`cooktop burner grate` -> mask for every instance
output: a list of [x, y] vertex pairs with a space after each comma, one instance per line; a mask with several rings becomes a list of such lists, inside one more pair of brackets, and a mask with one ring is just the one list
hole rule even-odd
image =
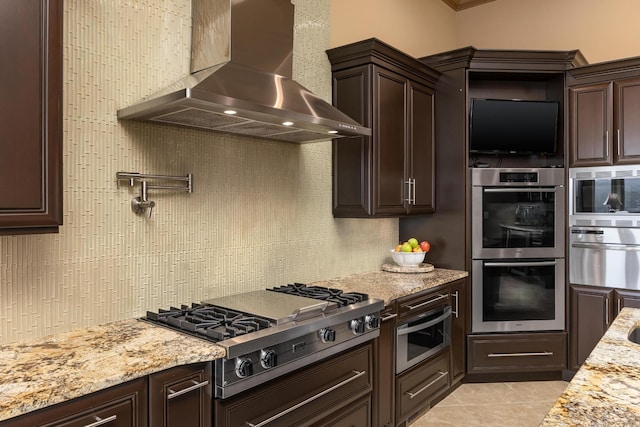
[[183, 305], [179, 308], [160, 309], [157, 313], [148, 310], [146, 320], [171, 327], [186, 332], [215, 341], [220, 341], [271, 327], [270, 321], [260, 317], [247, 314], [210, 305], [192, 303], [191, 307]]
[[277, 287], [268, 290], [283, 293], [337, 303], [340, 306], [344, 306], [360, 302], [368, 299], [368, 295], [363, 293], [353, 292], [343, 292], [342, 290], [318, 286], [309, 286], [299, 283], [290, 284]]

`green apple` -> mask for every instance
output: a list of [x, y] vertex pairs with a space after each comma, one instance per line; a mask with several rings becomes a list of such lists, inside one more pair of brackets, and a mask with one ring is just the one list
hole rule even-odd
[[419, 243], [417, 239], [415, 238], [412, 238], [408, 239], [407, 243], [410, 244], [412, 249], [418, 247], [419, 245]]
[[401, 252], [412, 252], [413, 249], [411, 245], [407, 242], [408, 243], [404, 243], [401, 248]]

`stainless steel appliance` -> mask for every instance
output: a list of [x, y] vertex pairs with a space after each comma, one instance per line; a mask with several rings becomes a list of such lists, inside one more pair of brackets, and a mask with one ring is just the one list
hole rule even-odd
[[379, 314], [384, 305], [383, 301], [369, 298], [365, 293], [344, 293], [338, 290], [319, 287], [310, 287], [300, 284], [293, 284], [268, 290], [249, 292], [205, 301], [201, 303], [147, 313], [145, 320], [176, 329], [215, 342], [226, 349], [226, 357], [215, 361], [215, 398], [226, 398], [323, 359], [373, 339], [379, 335]]
[[570, 230], [570, 251], [569, 255], [570, 277], [570, 283], [575, 284], [634, 289], [640, 289], [640, 228], [572, 226]]
[[526, 168], [471, 169], [472, 197], [472, 333], [501, 332], [520, 332], [564, 329], [565, 283], [565, 180], [563, 168], [530, 169]]
[[176, 83], [136, 104], [119, 110], [118, 119], [130, 119], [235, 133], [296, 143], [320, 141], [347, 136], [371, 135], [371, 131], [292, 79], [294, 8], [290, 0], [192, 0], [191, 73]]
[[563, 258], [547, 259], [474, 260], [472, 262], [472, 333], [494, 332], [516, 332], [564, 329], [565, 283], [565, 263]]
[[472, 258], [477, 259], [504, 258], [564, 258], [565, 203], [564, 168], [523, 169], [487, 168], [471, 169], [472, 195]]
[[417, 364], [450, 345], [451, 318], [452, 312], [448, 294], [438, 296], [419, 305], [422, 306], [430, 306], [428, 311], [421, 310], [417, 307], [414, 315], [396, 326], [396, 375]]
[[640, 165], [626, 165], [624, 166], [615, 166], [580, 168], [573, 168], [569, 170], [569, 226], [629, 227], [640, 227]]

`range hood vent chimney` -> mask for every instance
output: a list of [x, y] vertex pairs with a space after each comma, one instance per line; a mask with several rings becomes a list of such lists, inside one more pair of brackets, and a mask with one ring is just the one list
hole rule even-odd
[[118, 118], [157, 122], [298, 143], [312, 142], [340, 137], [371, 135], [371, 131], [291, 79], [292, 69], [294, 7], [289, 0], [192, 0], [192, 29], [191, 74], [170, 87], [134, 105], [118, 111]]

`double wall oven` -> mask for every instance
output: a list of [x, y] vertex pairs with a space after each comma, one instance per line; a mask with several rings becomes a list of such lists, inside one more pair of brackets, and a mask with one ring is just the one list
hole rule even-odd
[[495, 332], [516, 332], [564, 329], [564, 305], [565, 301], [564, 272], [565, 262], [564, 258], [565, 202], [564, 169], [560, 168], [526, 169], [480, 168], [471, 170], [472, 200], [472, 333]]

